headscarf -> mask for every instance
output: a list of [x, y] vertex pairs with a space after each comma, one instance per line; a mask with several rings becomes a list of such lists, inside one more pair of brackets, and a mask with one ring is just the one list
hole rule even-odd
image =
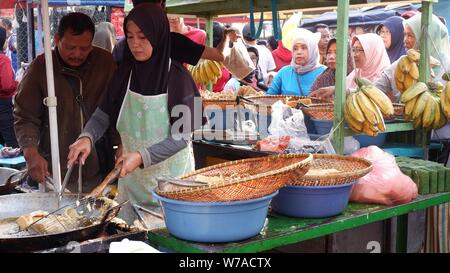
[[292, 59], [292, 52], [283, 45], [282, 40], [279, 40], [277, 49], [273, 50], [272, 53], [276, 66], [275, 70], [273, 71], [277, 72], [283, 67], [290, 64], [290, 63]]
[[320, 56], [319, 55], [318, 42], [320, 38], [320, 33], [313, 33], [308, 30], [301, 28], [297, 30], [298, 32], [297, 36], [293, 39], [292, 44], [292, 53], [295, 44], [301, 42], [307, 45], [308, 51], [308, 59], [306, 65], [302, 66], [295, 63], [295, 58], [294, 53], [292, 54], [291, 65], [296, 73], [303, 74], [311, 71], [315, 69], [320, 65], [319, 60]]
[[[310, 91], [314, 91], [318, 89], [323, 87], [334, 86], [335, 84], [335, 74], [336, 70], [335, 69], [327, 68], [324, 72], [317, 77], [313, 84]], [[350, 45], [349, 45], [347, 53], [347, 75], [349, 75], [353, 70], [353, 63], [351, 59], [352, 58]], [[328, 43], [326, 52], [328, 52], [330, 46], [334, 43], [336, 43], [336, 39], [332, 38]]]
[[0, 52], [4, 51], [3, 50], [3, 47], [5, 43], [6, 39], [6, 29], [2, 27], [0, 27]]
[[124, 97], [127, 91], [128, 82], [130, 73], [132, 73], [130, 85], [131, 90], [142, 95], [158, 95], [166, 92], [168, 87], [170, 48], [171, 50], [170, 30], [168, 20], [166, 15], [159, 4], [146, 3], [140, 4], [138, 8], [133, 8], [124, 21], [124, 30], [126, 30], [127, 23], [131, 20], [139, 27], [151, 44], [153, 48], [152, 56], [149, 60], [141, 62], [136, 60], [133, 56], [129, 48], [128, 43], [125, 42], [123, 54], [123, 60], [110, 83], [108, 93], [100, 105], [101, 109], [112, 117], [112, 125], [117, 119], [119, 110]]
[[[450, 54], [450, 52], [448, 31], [444, 24], [440, 21], [438, 17], [432, 14], [432, 21], [429, 27], [429, 37], [426, 37], [426, 39], [430, 40], [430, 53], [433, 57], [438, 59], [440, 62], [440, 58], [447, 57], [447, 59]], [[423, 38], [421, 34], [421, 14], [417, 14], [412, 17], [403, 23], [408, 26], [412, 29], [416, 39], [415, 49], [419, 49], [420, 45], [419, 41]], [[435, 49], [434, 44], [436, 47]]]
[[406, 54], [404, 42], [404, 31], [403, 22], [405, 21], [402, 17], [398, 16], [393, 16], [386, 19], [383, 23], [378, 26], [377, 31], [381, 30], [381, 27], [384, 26], [390, 30], [391, 36], [391, 43], [390, 47], [386, 49], [388, 55], [391, 63], [395, 62], [398, 59], [402, 56]]
[[110, 52], [112, 52], [113, 49], [116, 43], [116, 35], [114, 27], [111, 23], [107, 22], [100, 22], [96, 27], [96, 29], [92, 43], [93, 45], [104, 49]]
[[371, 81], [375, 81], [380, 77], [382, 72], [390, 66], [390, 62], [389, 58], [385, 49], [384, 43], [382, 39], [379, 35], [372, 33], [368, 33], [364, 34], [353, 36], [352, 45], [358, 39], [364, 50], [366, 61], [362, 68], [355, 68], [347, 77], [347, 88], [355, 88], [356, 84], [354, 80], [356, 76], [359, 77], [363, 77]]

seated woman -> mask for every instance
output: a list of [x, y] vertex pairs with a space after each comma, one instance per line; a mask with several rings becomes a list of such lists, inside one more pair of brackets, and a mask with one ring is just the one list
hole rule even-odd
[[[326, 52], [326, 61], [327, 69], [321, 74], [317, 78], [314, 82], [312, 88], [311, 86], [311, 91], [314, 91], [320, 88], [327, 87], [336, 85], [335, 84], [336, 60], [336, 39], [334, 38], [329, 41]], [[351, 58], [351, 50], [348, 50], [347, 63], [347, 75], [353, 70], [353, 66]]]
[[406, 54], [405, 46], [404, 41], [404, 34], [403, 36], [404, 29], [403, 22], [405, 21], [402, 17], [398, 16], [393, 16], [388, 18], [381, 24], [377, 27], [376, 32], [382, 38], [388, 55], [391, 62], [392, 63], [399, 59], [401, 56]]
[[[363, 77], [371, 81], [375, 81], [380, 77], [382, 72], [389, 67], [390, 63], [389, 58], [385, 50], [383, 41], [380, 36], [372, 33], [365, 34], [357, 35], [352, 39], [352, 51], [355, 63], [355, 69], [346, 77], [347, 94], [350, 90], [348, 89], [355, 89], [357, 85], [356, 86], [355, 77]], [[334, 85], [329, 87], [325, 87], [311, 92], [310, 96], [328, 100], [333, 99], [335, 91]]]
[[272, 82], [267, 94], [272, 95], [290, 95], [307, 96], [315, 79], [327, 68], [319, 63], [319, 58], [318, 41], [321, 37], [305, 29], [300, 29], [299, 35], [293, 40], [293, 45], [291, 65], [286, 66], [279, 70]]

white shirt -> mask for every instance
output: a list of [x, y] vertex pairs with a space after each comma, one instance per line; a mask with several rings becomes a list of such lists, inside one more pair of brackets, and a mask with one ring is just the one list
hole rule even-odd
[[262, 45], [256, 45], [255, 47], [257, 48], [259, 55], [259, 60], [258, 64], [260, 68], [264, 78], [264, 80], [266, 80], [268, 72], [273, 70], [277, 67], [276, 66], [274, 59], [271, 52], [266, 46]]

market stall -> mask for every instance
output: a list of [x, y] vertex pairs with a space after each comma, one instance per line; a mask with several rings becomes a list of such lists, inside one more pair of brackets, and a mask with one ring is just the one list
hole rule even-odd
[[[274, 212], [269, 212], [267, 227], [257, 236], [242, 242], [219, 245], [200, 244], [187, 242], [177, 239], [164, 229], [153, 230], [149, 232], [149, 240], [157, 245], [177, 251], [196, 252], [220, 252], [263, 251], [313, 238], [330, 235], [336, 232], [385, 220], [398, 216], [398, 221], [395, 225], [397, 229], [396, 244], [392, 243], [383, 244], [384, 251], [406, 251], [406, 233], [408, 226], [408, 213], [448, 202], [448, 195], [446, 191], [443, 183], [441, 190], [428, 191], [423, 188], [419, 191], [420, 195], [416, 200], [403, 205], [382, 208], [376, 205], [359, 205], [351, 202], [343, 216], [333, 217], [320, 220], [309, 220], [285, 218]], [[357, 135], [354, 131], [347, 127], [341, 122], [344, 118], [345, 91], [345, 70], [347, 41], [348, 19], [348, 1], [338, 1], [337, 48], [336, 96], [334, 102], [334, 142], [337, 153], [342, 154], [344, 147], [344, 136]], [[242, 146], [231, 143], [221, 143], [199, 140], [194, 142], [197, 168], [205, 167], [230, 160], [236, 160], [242, 158], [251, 158], [266, 155], [271, 153], [252, 150], [252, 145]], [[184, 6], [175, 4], [171, 6], [169, 1], [168, 11], [194, 14], [208, 18], [222, 11], [226, 13], [233, 11], [234, 5], [221, 3], [223, 9], [208, 10], [206, 5], [199, 6], [194, 3]], [[429, 67], [428, 50], [426, 40], [422, 38], [421, 43], [420, 73], [421, 81], [427, 82], [430, 76], [427, 67]], [[417, 130], [418, 147], [413, 156], [425, 157], [428, 153], [429, 141], [429, 130]], [[415, 131], [413, 124], [400, 119], [393, 122], [387, 123], [384, 133], [397, 132]], [[424, 29], [429, 24], [432, 12], [432, 4], [425, 0], [422, 4], [422, 22]], [[391, 147], [394, 154], [405, 155], [399, 147]], [[301, 8], [278, 0], [280, 9], [282, 5], [289, 5], [289, 8]], [[438, 178], [434, 180], [426, 180], [437, 187], [438, 183]], [[408, 173], [408, 169], [403, 164], [399, 162], [404, 173]], [[290, 229], [297, 224], [302, 227], [297, 229]], [[389, 227], [392, 222], [388, 221], [384, 223]], [[424, 162], [414, 162], [413, 164], [425, 164]], [[442, 174], [440, 184], [444, 179], [445, 175]], [[413, 146], [405, 146], [408, 150]], [[359, 223], [354, 225], [345, 223]], [[366, 218], [368, 221], [359, 221]], [[328, 224], [321, 225], [322, 221]], [[186, 7], [185, 12], [180, 11]]]

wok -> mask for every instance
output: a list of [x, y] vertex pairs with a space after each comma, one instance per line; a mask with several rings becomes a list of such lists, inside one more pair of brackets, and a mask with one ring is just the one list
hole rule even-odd
[[[77, 241], [79, 242], [98, 237], [104, 230], [107, 225], [117, 214], [120, 207], [116, 207], [108, 212], [102, 221], [92, 225], [60, 233], [33, 235], [28, 235], [22, 236], [18, 234], [6, 234], [6, 232], [0, 230], [0, 252], [27, 252], [36, 250], [40, 250], [63, 246], [72, 241]], [[37, 210], [44, 210], [50, 212], [58, 209], [58, 193], [50, 192], [52, 193], [31, 193], [15, 194], [0, 196], [0, 228], [2, 223], [15, 221], [19, 216], [30, 213]], [[60, 202], [60, 206], [71, 204], [77, 200], [77, 194], [64, 194]]]
[[14, 189], [18, 184], [21, 180], [25, 171], [19, 171], [15, 169], [3, 167], [0, 167], [0, 195], [3, 195], [12, 193]]

